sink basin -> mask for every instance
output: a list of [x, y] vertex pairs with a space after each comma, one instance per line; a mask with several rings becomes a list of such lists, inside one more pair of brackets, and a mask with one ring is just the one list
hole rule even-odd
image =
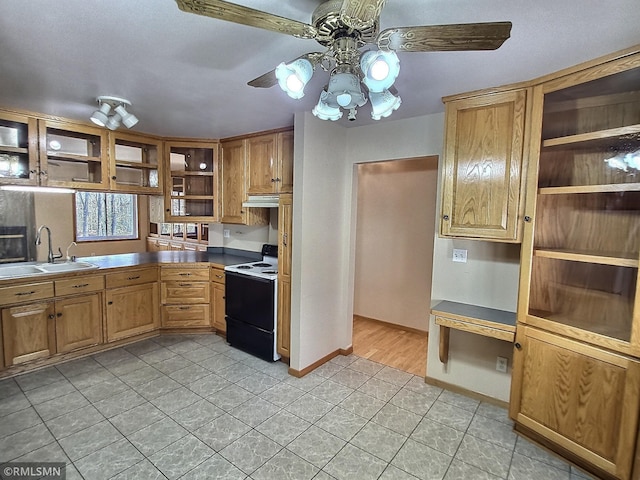
[[53, 264], [48, 263], [42, 264], [38, 264], [37, 268], [47, 273], [58, 273], [76, 271], [89, 270], [98, 268], [98, 266], [87, 262], [65, 262], [67, 263]]
[[4, 266], [0, 266], [0, 279], [5, 279], [26, 277], [49, 274], [90, 270], [99, 268], [98, 266], [87, 262], [68, 262], [56, 264], [47, 263], [16, 265], [16, 264]]
[[0, 266], [0, 278], [14, 278], [41, 274], [45, 273], [35, 265], [17, 265], [13, 266]]

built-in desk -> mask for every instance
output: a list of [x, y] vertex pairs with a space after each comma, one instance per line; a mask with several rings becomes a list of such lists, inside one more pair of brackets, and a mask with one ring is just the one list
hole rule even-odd
[[516, 314], [512, 312], [449, 301], [441, 301], [432, 308], [431, 312], [435, 317], [435, 323], [440, 326], [439, 358], [442, 363], [447, 363], [449, 351], [449, 339], [450, 329], [455, 329], [506, 341], [513, 342], [515, 337], [516, 323]]

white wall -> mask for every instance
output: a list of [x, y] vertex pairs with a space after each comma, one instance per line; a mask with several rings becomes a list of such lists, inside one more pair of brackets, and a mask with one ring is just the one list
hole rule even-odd
[[[209, 240], [208, 245], [212, 247], [222, 247], [256, 252], [260, 252], [264, 243], [278, 245], [278, 208], [270, 208], [270, 221], [269, 225], [263, 226], [250, 226], [230, 224], [209, 223]], [[225, 239], [224, 234], [225, 229], [229, 231], [229, 237]]]
[[[335, 350], [350, 347], [352, 340], [352, 322], [355, 267], [357, 184], [355, 173], [357, 163], [435, 155], [441, 155], [444, 130], [444, 114], [437, 114], [396, 121], [386, 119], [374, 125], [346, 129], [315, 119], [309, 112], [295, 117], [293, 266], [292, 291], [292, 333], [291, 368], [301, 370]], [[475, 241], [443, 239], [436, 236], [434, 244], [431, 305], [443, 299], [471, 303], [494, 308], [515, 310], [519, 267], [519, 246]], [[510, 376], [495, 371], [495, 357], [499, 355], [511, 359], [511, 347], [508, 343], [459, 332], [452, 332], [448, 368], [442, 368], [437, 357], [438, 332], [431, 319], [427, 376], [502, 400], [508, 399]], [[468, 264], [453, 264], [450, 259], [453, 246], [468, 249]]]
[[428, 331], [430, 303], [437, 184], [438, 178], [438, 156], [430, 156], [411, 159], [364, 163], [357, 165], [357, 203], [356, 248], [354, 292], [354, 314], [424, 331]]

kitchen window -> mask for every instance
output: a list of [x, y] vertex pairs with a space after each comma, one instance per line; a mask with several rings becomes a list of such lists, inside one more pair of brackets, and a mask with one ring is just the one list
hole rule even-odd
[[75, 227], [76, 231], [75, 237], [78, 242], [138, 239], [138, 214], [137, 195], [94, 192], [75, 192], [75, 208], [76, 216]]

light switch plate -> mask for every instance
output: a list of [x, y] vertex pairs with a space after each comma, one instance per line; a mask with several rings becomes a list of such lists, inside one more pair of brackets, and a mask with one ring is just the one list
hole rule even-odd
[[453, 249], [453, 253], [452, 260], [453, 262], [466, 263], [467, 261], [467, 250], [465, 249]]
[[223, 229], [223, 237], [226, 238], [230, 238], [230, 230], [228, 229]]

